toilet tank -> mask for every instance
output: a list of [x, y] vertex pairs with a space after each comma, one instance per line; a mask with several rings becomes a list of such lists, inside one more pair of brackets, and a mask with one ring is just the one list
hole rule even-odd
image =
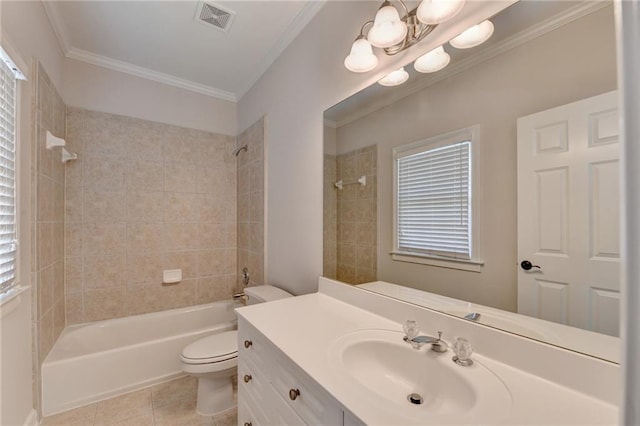
[[262, 285], [258, 286], [248, 287], [243, 290], [248, 299], [247, 304], [249, 305], [281, 299], [289, 297], [293, 297], [293, 295], [282, 289], [269, 285]]

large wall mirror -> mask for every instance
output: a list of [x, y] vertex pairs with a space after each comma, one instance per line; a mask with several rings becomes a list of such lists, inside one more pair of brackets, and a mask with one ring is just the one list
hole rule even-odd
[[[431, 74], [419, 74], [408, 64], [409, 80], [401, 86], [387, 87], [375, 84], [325, 111], [324, 206], [324, 275], [352, 285], [382, 281], [401, 287], [362, 286], [415, 302], [422, 297], [414, 289], [434, 294], [435, 308], [464, 316], [477, 305], [487, 308], [480, 322], [618, 362], [617, 351], [619, 328], [619, 226], [618, 133], [615, 30], [612, 2], [518, 1], [492, 18], [495, 28], [493, 36], [481, 46], [463, 50], [444, 45], [452, 60], [445, 69]], [[398, 159], [417, 145], [467, 134], [460, 141], [473, 138], [469, 173], [471, 191], [468, 202], [474, 208], [468, 222], [473, 248], [471, 259], [455, 259], [427, 253], [410, 254], [398, 249]], [[499, 324], [490, 321], [503, 313], [514, 313]], [[559, 328], [544, 330], [546, 322], [560, 324]], [[614, 351], [589, 349], [613, 345]], [[566, 330], [575, 330], [575, 339], [567, 338]], [[531, 317], [538, 321], [525, 327]]]

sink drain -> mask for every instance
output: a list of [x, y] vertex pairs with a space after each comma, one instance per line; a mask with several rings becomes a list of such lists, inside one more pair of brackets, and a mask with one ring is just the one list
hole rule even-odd
[[423, 403], [423, 399], [419, 394], [415, 393], [412, 393], [407, 396], [407, 400], [413, 404], [418, 405], [422, 404]]

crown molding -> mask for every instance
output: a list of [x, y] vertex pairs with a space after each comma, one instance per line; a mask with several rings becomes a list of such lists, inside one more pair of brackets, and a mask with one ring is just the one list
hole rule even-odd
[[264, 74], [277, 58], [299, 34], [302, 30], [325, 4], [326, 0], [308, 1], [291, 24], [261, 61], [253, 74], [237, 93], [233, 93], [174, 76], [91, 52], [73, 47], [60, 14], [57, 2], [53, 1], [42, 1], [43, 5], [56, 37], [65, 57], [109, 69], [180, 88], [186, 90], [232, 102], [237, 102], [258, 80]]
[[450, 65], [442, 71], [403, 87], [391, 95], [360, 110], [348, 115], [343, 119], [337, 121], [338, 128], [390, 105], [408, 96], [457, 74], [535, 39], [585, 16], [595, 12], [611, 4], [608, 0], [602, 1], [586, 1], [559, 14], [538, 23], [495, 44], [487, 49], [480, 51], [476, 54]]
[[324, 6], [327, 0], [313, 0], [307, 2], [287, 29], [281, 36], [273, 47], [269, 51], [261, 61], [258, 67], [243, 87], [238, 91], [237, 96], [240, 100], [251, 88], [268, 69], [278, 57], [291, 43], [300, 33], [303, 29]]
[[197, 93], [218, 98], [226, 101], [237, 102], [235, 94], [212, 87], [156, 71], [143, 67], [137, 66], [127, 62], [117, 60], [80, 49], [71, 48], [66, 57], [101, 67], [110, 69], [138, 77], [176, 87]]
[[41, 1], [44, 8], [55, 35], [64, 55], [66, 56], [70, 50], [70, 46], [69, 37], [60, 15], [57, 2], [51, 1]]

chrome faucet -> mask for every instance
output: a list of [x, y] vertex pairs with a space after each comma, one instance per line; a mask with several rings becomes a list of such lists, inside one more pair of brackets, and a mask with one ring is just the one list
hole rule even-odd
[[437, 352], [447, 352], [447, 343], [441, 340], [442, 331], [438, 331], [438, 337], [422, 335], [418, 335], [417, 322], [410, 320], [405, 322], [403, 327], [405, 334], [403, 338], [404, 341], [411, 344], [414, 349], [420, 349], [425, 344], [431, 344], [431, 349]]

